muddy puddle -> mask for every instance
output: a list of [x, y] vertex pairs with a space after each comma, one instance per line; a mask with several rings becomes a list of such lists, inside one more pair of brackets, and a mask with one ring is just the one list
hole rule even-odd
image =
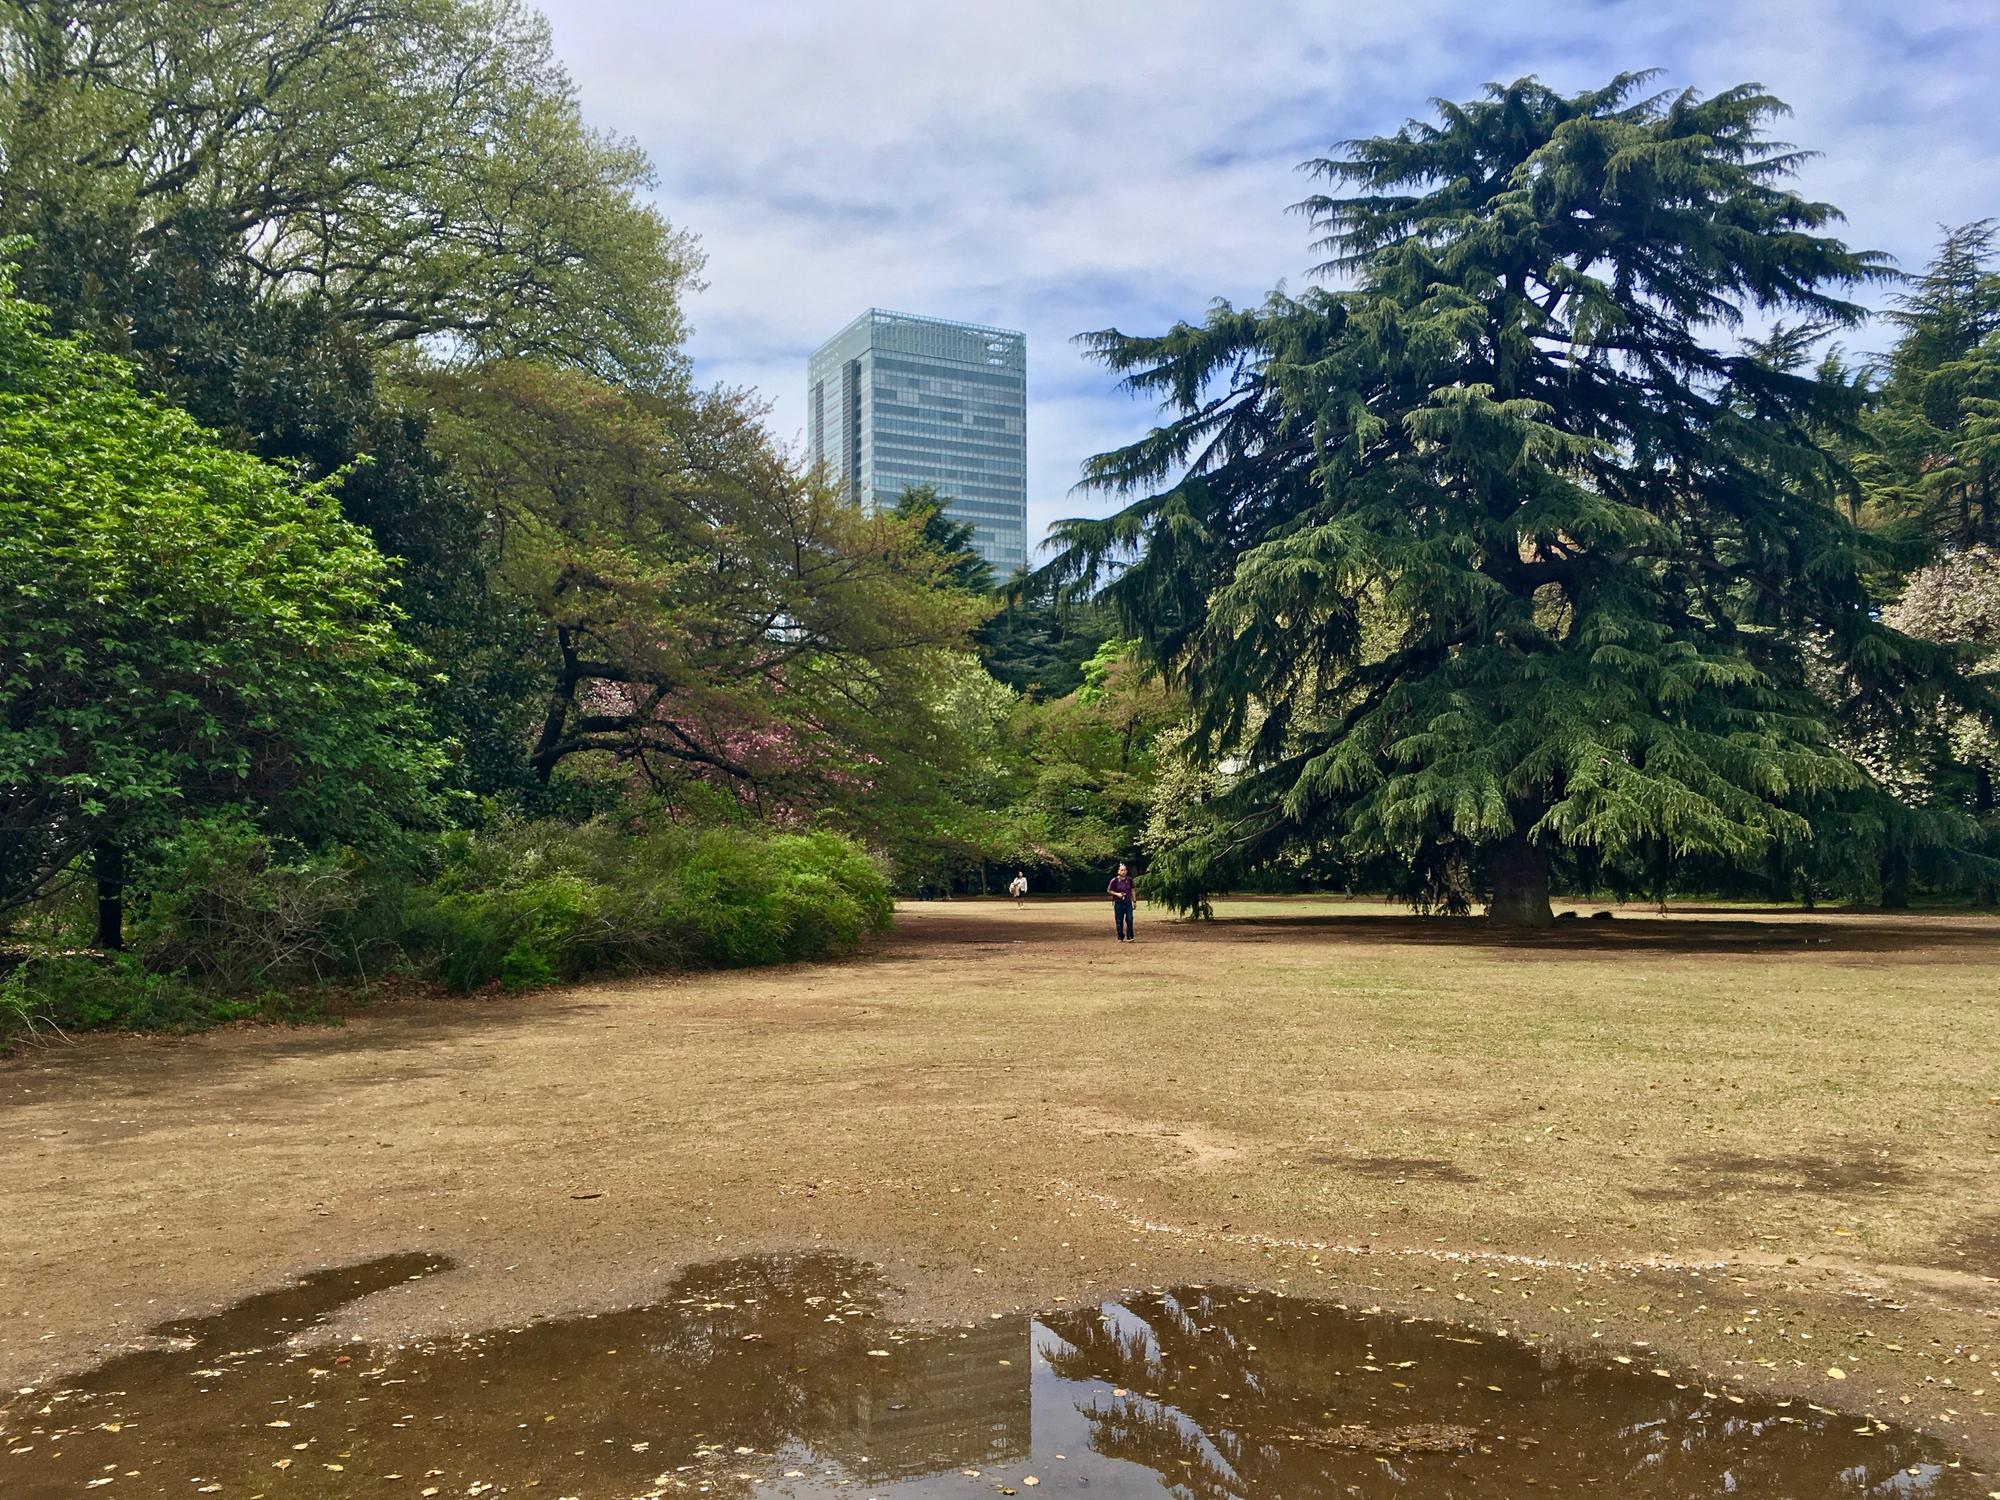
[[76, 1383], [9, 1395], [0, 1416], [0, 1495], [291, 1497], [968, 1496], [1313, 1500], [1317, 1497], [1661, 1497], [1984, 1496], [1994, 1487], [1928, 1439], [1862, 1415], [1742, 1399], [1636, 1364], [1587, 1366], [1450, 1324], [1402, 1320], [1269, 1293], [1197, 1288], [1136, 1294], [1099, 1306], [922, 1331], [897, 1327], [881, 1310], [882, 1283], [868, 1268], [831, 1256], [736, 1260], [687, 1271], [658, 1305], [432, 1344], [393, 1346], [330, 1342], [316, 1328], [356, 1301], [449, 1270], [433, 1257], [399, 1256], [311, 1277], [218, 1314], [161, 1325], [157, 1347], [119, 1357]]

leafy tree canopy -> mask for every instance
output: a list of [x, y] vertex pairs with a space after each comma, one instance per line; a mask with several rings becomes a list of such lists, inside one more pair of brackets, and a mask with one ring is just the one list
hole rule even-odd
[[321, 485], [299, 485], [278, 469], [220, 444], [184, 414], [138, 392], [125, 363], [49, 333], [42, 312], [13, 294], [8, 268], [0, 261], [0, 763], [0, 912], [47, 890], [88, 846], [121, 846], [159, 834], [189, 814], [220, 807], [240, 809], [268, 828], [315, 845], [379, 841], [436, 816], [428, 789], [443, 760], [414, 707], [413, 661], [393, 632], [387, 563]]
[[643, 200], [651, 168], [634, 145], [588, 129], [539, 15], [516, 0], [175, 0], [93, 0], [87, 4], [0, 4], [0, 233], [26, 231], [22, 285], [67, 329], [134, 360], [141, 383], [243, 449], [332, 481], [345, 511], [394, 559], [399, 634], [441, 668], [423, 682], [424, 711], [461, 752], [453, 780], [475, 794], [519, 792], [536, 686], [520, 669], [528, 623], [488, 578], [483, 501], [449, 476], [428, 443], [422, 415], [382, 395], [380, 367], [529, 355], [651, 390], [683, 383], [681, 297], [700, 267], [696, 246]]
[[1110, 608], [1092, 601], [1074, 599], [1032, 577], [1022, 577], [1009, 586], [1001, 608], [974, 633], [983, 663], [992, 676], [1036, 700], [1064, 697], [1083, 685], [1085, 666], [1106, 643], [1118, 638], [1118, 621]]
[[1311, 848], [1396, 869], [1417, 901], [1452, 904], [1483, 891], [1497, 920], [1546, 923], [1552, 863], [1586, 875], [1615, 858], [1703, 856], [1746, 865], [1814, 836], [1814, 798], [1870, 789], [1866, 771], [1829, 741], [1823, 700], [1807, 681], [1808, 649], [1890, 711], [1922, 694], [1991, 709], [1992, 695], [1955, 673], [1950, 651], [1908, 639], [1875, 618], [1865, 575], [1890, 559], [1836, 504], [1847, 481], [1827, 436], [1856, 428], [1857, 392], [1730, 334], [1751, 315], [1837, 329], [1863, 316], [1847, 292], [1886, 268], [1826, 232], [1838, 215], [1787, 186], [1799, 156], [1764, 133], [1783, 106], [1754, 85], [1712, 96], [1647, 93], [1645, 74], [1568, 97], [1527, 78], [1308, 166], [1328, 187], [1302, 204], [1344, 289], [1316, 289], [1145, 337], [1107, 330], [1086, 342], [1134, 390], [1161, 398], [1168, 419], [1134, 444], [1091, 461], [1089, 480], [1129, 499], [1111, 518], [1066, 522], [1051, 577], [1095, 580], [1194, 704], [1194, 746], [1208, 765], [1232, 756], [1243, 769], [1212, 805], [1225, 835], [1207, 844], [1221, 870]]
[[741, 398], [683, 390], [647, 394], [610, 387], [576, 370], [514, 360], [460, 373], [429, 373], [413, 389], [432, 411], [432, 435], [456, 477], [488, 507], [494, 582], [533, 622], [530, 652], [540, 706], [528, 763], [545, 786], [562, 770], [609, 766], [680, 802], [705, 788], [776, 817], [822, 811], [867, 826], [868, 811], [934, 795], [937, 768], [955, 753], [932, 706], [980, 604], [943, 585], [953, 564], [926, 545], [918, 518], [865, 514], [786, 464]]
[[62, 327], [84, 327], [118, 348], [136, 309], [159, 290], [156, 268], [219, 251], [231, 277], [259, 299], [316, 300], [371, 347], [417, 344], [475, 358], [524, 353], [651, 385], [679, 374], [680, 294], [700, 265], [695, 247], [638, 198], [652, 177], [637, 146], [587, 129], [540, 16], [516, 0], [118, 0], [0, 6], [0, 229], [36, 239], [22, 288], [54, 309]]

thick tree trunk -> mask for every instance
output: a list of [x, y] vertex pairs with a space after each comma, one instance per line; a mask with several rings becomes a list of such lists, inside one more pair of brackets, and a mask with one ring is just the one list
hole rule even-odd
[[1881, 894], [1880, 903], [1884, 909], [1903, 909], [1908, 907], [1911, 870], [1907, 856], [1901, 848], [1892, 848], [1882, 856], [1880, 871]]
[[108, 838], [96, 842], [93, 851], [93, 873], [97, 894], [97, 923], [95, 947], [103, 951], [115, 952], [123, 949], [122, 928], [124, 904], [125, 864], [123, 847]]
[[1492, 891], [1487, 913], [1488, 920], [1499, 925], [1534, 928], [1552, 925], [1554, 920], [1549, 894], [1549, 863], [1547, 853], [1522, 833], [1512, 834], [1495, 849], [1489, 868]]

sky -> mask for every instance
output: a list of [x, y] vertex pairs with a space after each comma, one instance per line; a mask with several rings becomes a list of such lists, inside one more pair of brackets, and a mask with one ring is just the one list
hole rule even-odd
[[[637, 139], [656, 164], [658, 208], [704, 243], [705, 287], [690, 299], [691, 352], [702, 380], [759, 390], [782, 441], [802, 440], [808, 353], [867, 306], [1024, 329], [1028, 338], [1030, 546], [1057, 517], [1105, 512], [1111, 501], [1073, 488], [1083, 459], [1140, 435], [1154, 418], [1071, 342], [1083, 330], [1158, 331], [1220, 299], [1253, 304], [1281, 282], [1299, 290], [1313, 261], [1306, 222], [1287, 209], [1311, 189], [1297, 165], [1357, 136], [1389, 132], [1437, 98], [1470, 99], [1484, 84], [1532, 74], [1565, 91], [1600, 85], [1619, 70], [1662, 68], [1660, 86], [1713, 92], [1752, 80], [1793, 107], [1779, 135], [1819, 154], [1801, 173], [1801, 189], [1846, 211], [1846, 239], [1920, 270], [1943, 226], [2000, 213], [2000, 4], [1992, 0], [1385, 0], [650, 0], [540, 0], [593, 126]], [[1862, 351], [1888, 341], [1878, 326], [1849, 338]]]

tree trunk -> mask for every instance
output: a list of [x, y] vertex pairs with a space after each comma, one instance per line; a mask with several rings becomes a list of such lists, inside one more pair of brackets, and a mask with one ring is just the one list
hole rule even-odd
[[114, 952], [123, 950], [122, 927], [124, 905], [125, 861], [122, 846], [110, 839], [100, 839], [93, 848], [93, 872], [97, 893], [97, 924], [95, 947], [103, 951]]
[[1487, 913], [1488, 921], [1501, 925], [1532, 928], [1552, 926], [1554, 919], [1549, 896], [1549, 861], [1545, 851], [1520, 832], [1510, 835], [1495, 848], [1489, 867], [1492, 891]]
[[558, 640], [561, 662], [556, 682], [530, 760], [531, 767], [539, 783], [547, 785], [561, 756], [561, 742], [574, 701], [578, 680], [575, 668], [576, 658], [567, 628], [558, 628]]
[[1906, 852], [1901, 847], [1893, 847], [1883, 855], [1880, 868], [1881, 906], [1886, 909], [1905, 909], [1909, 906], [1910, 868]]
[[[1981, 761], [1975, 765], [1974, 808], [1983, 824], [1993, 810], [1995, 803], [1995, 788], [1993, 772], [1989, 764]], [[2000, 894], [1993, 879], [1989, 876], [1980, 879], [1974, 899], [1980, 906], [1994, 906]]]

